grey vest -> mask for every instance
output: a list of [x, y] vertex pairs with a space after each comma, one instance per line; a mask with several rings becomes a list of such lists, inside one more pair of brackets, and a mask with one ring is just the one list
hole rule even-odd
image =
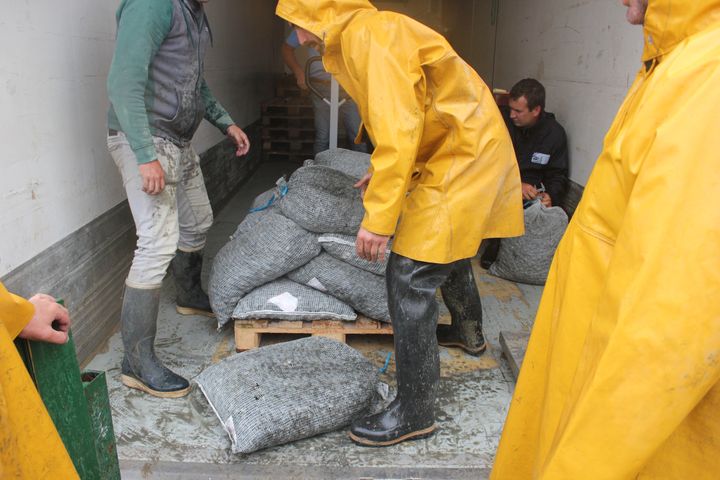
[[154, 135], [166, 138], [182, 145], [188, 145], [204, 116], [205, 107], [201, 92], [205, 53], [212, 41], [211, 31], [204, 10], [193, 0], [173, 0], [173, 17], [171, 29], [159, 49], [150, 66], [148, 89], [146, 93], [146, 105], [151, 128]]

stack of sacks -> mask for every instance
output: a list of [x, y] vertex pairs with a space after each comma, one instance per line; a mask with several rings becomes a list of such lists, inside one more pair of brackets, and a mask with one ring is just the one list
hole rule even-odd
[[215, 257], [209, 284], [209, 298], [220, 328], [232, 319], [333, 320], [355, 320], [357, 311], [373, 319], [389, 322], [385, 283], [385, 263], [372, 263], [359, 258], [355, 252], [355, 237], [364, 215], [360, 192], [352, 186], [369, 170], [370, 155], [339, 149], [321, 153], [294, 172], [287, 183], [280, 179], [275, 188], [257, 197], [250, 211], [230, 240]]

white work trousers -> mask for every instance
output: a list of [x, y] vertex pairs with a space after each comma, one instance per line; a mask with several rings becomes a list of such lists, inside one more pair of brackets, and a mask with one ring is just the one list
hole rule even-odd
[[198, 251], [204, 248], [207, 232], [213, 223], [213, 215], [200, 166], [199, 157], [191, 146], [180, 147], [165, 139], [153, 137], [159, 161], [165, 173], [165, 188], [159, 195], [150, 195], [142, 191], [143, 183], [135, 155], [123, 133], [119, 132], [107, 138], [108, 149], [121, 174], [134, 220], [138, 239], [131, 268], [126, 281], [129, 287], [143, 289], [159, 288], [177, 249], [188, 252]]

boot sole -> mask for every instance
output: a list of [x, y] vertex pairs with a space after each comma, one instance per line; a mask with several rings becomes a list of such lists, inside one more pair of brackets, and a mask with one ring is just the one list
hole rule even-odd
[[374, 441], [359, 437], [350, 432], [349, 431], [349, 436], [352, 441], [360, 445], [366, 446], [379, 447], [391, 446], [407, 440], [416, 439], [420, 439], [428, 437], [434, 433], [436, 429], [436, 425], [432, 425], [431, 427], [406, 434], [396, 439], [385, 441]]
[[176, 306], [176, 310], [178, 314], [185, 315], [200, 315], [211, 318], [215, 318], [215, 314], [213, 312], [187, 307]]
[[156, 397], [163, 398], [180, 398], [185, 396], [190, 392], [191, 388], [190, 386], [184, 389], [175, 391], [165, 392], [153, 390], [145, 384], [134, 378], [123, 374], [121, 374], [121, 380], [124, 385], [130, 388], [136, 389], [144, 392]]
[[465, 345], [461, 343], [445, 342], [438, 342], [438, 345], [446, 347], [459, 348], [471, 355], [475, 356], [479, 356], [484, 353], [487, 349], [487, 343], [485, 343], [480, 347], [475, 349], [471, 349]]

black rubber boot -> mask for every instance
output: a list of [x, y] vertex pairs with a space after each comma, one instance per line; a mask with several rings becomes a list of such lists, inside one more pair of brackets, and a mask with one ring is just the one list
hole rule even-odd
[[191, 390], [187, 380], [166, 368], [155, 355], [154, 344], [160, 296], [160, 288], [147, 290], [131, 288], [126, 285], [121, 315], [121, 327], [124, 350], [121, 380], [126, 386], [144, 391], [154, 396], [165, 398], [176, 398], [184, 396]]
[[452, 325], [439, 325], [437, 329], [437, 336], [439, 345], [460, 348], [471, 355], [478, 356], [485, 352], [487, 347], [482, 330], [482, 306], [481, 301], [475, 280], [470, 259], [456, 262], [454, 269], [441, 289], [441, 293], [445, 304], [450, 312], [452, 320]]
[[481, 267], [487, 270], [496, 260], [499, 252], [500, 244], [500, 239], [485, 239], [486, 246], [484, 251], [480, 259], [480, 263]]
[[203, 260], [202, 255], [202, 251], [190, 252], [184, 252], [178, 249], [171, 264], [171, 269], [175, 279], [176, 291], [176, 309], [178, 313], [185, 315], [202, 315], [210, 317], [214, 317], [207, 294], [201, 289], [201, 277]]
[[394, 333], [398, 394], [386, 410], [378, 414], [354, 421], [351, 426], [350, 437], [356, 443], [368, 446], [388, 446], [407, 440], [427, 437], [435, 431], [435, 416], [434, 407], [439, 379], [439, 355], [436, 334], [438, 311], [435, 295], [437, 288], [444, 283], [452, 269], [452, 265], [442, 265], [419, 262], [391, 253], [386, 274], [389, 306]]

